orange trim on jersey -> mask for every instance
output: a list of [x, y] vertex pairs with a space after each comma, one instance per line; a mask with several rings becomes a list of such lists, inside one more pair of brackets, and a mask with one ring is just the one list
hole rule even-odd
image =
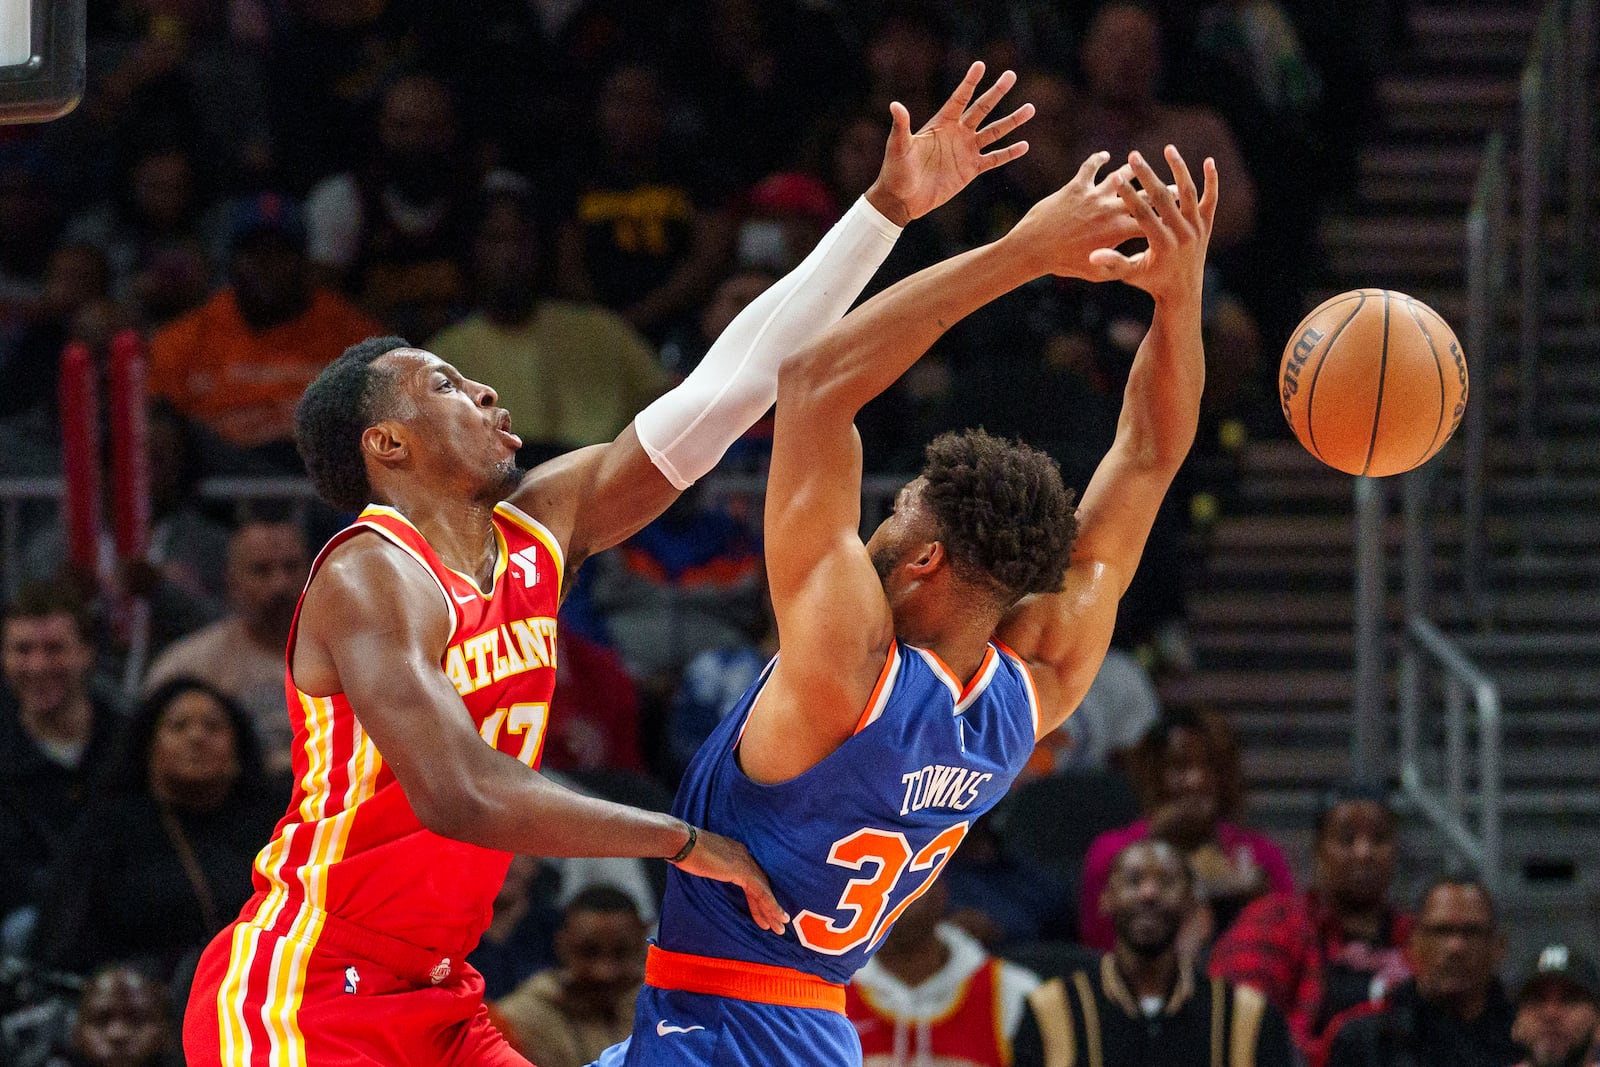
[[772, 965], [672, 952], [651, 945], [647, 955], [645, 983], [657, 989], [675, 990], [789, 1007], [821, 1009], [845, 1014], [845, 987], [797, 970]]
[[892, 640], [884, 666], [855, 728], [854, 733], [859, 733], [869, 725], [880, 717], [886, 706], [894, 688], [894, 683], [897, 678], [901, 661], [897, 642]]
[[1026, 692], [1028, 696], [1036, 741], [1039, 737], [1042, 723], [1042, 709], [1035, 682], [1032, 677], [1031, 668], [1021, 656], [999, 641], [993, 642], [1017, 667], [1023, 679]]
[[996, 652], [993, 644], [988, 644], [979, 667], [970, 680], [963, 686], [951, 668], [932, 650], [919, 647], [917, 649], [950, 689], [958, 711], [962, 709], [965, 703], [985, 686], [993, 674], [994, 659]]

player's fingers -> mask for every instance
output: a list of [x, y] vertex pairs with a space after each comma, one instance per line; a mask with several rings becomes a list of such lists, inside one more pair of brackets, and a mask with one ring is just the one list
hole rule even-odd
[[895, 101], [890, 104], [891, 118], [892, 122], [889, 143], [890, 154], [898, 154], [908, 149], [911, 137], [909, 112], [901, 102]]
[[1218, 187], [1219, 183], [1217, 169], [1213, 158], [1207, 157], [1203, 164], [1203, 170], [1205, 187], [1199, 203], [1199, 214], [1204, 223], [1206, 235], [1209, 236], [1213, 225], [1219, 192]]
[[1121, 280], [1133, 275], [1148, 255], [1148, 251], [1141, 251], [1130, 257], [1110, 248], [1101, 248], [1091, 252], [1089, 258], [1090, 265], [1095, 268], [1102, 280]]
[[1151, 204], [1146, 193], [1136, 189], [1119, 174], [1112, 175], [1111, 181], [1113, 188], [1126, 206], [1131, 216], [1139, 225], [1142, 233], [1153, 243], [1160, 241], [1166, 244], [1172, 240], [1171, 232], [1162, 223]]
[[1198, 224], [1198, 195], [1194, 181], [1185, 161], [1176, 146], [1169, 144], [1165, 150], [1165, 155], [1174, 177], [1176, 195], [1180, 209], [1185, 216]]
[[1027, 153], [1029, 146], [1028, 141], [1019, 141], [1012, 144], [981, 155], [979, 159], [979, 173], [995, 168], [1020, 158]]
[[1095, 176], [1099, 171], [1110, 159], [1110, 153], [1106, 151], [1098, 151], [1089, 156], [1079, 167], [1074, 179], [1085, 184], [1093, 184]]
[[1012, 70], [1005, 70], [996, 80], [970, 107], [966, 108], [961, 117], [962, 122], [970, 128], [976, 130], [1008, 91], [1016, 84], [1017, 76]]
[[758, 924], [775, 933], [782, 934], [789, 917], [778, 904], [764, 875], [758, 872], [743, 884], [751, 912]]
[[1035, 107], [1030, 103], [1025, 103], [1009, 115], [990, 124], [977, 131], [976, 142], [979, 149], [985, 148], [1006, 136], [1031, 119], [1035, 113]]
[[975, 61], [970, 67], [965, 77], [935, 116], [936, 119], [954, 122], [959, 120], [966, 109], [983, 75], [985, 67], [982, 61]]
[[1128, 160], [1144, 193], [1163, 221], [1169, 225], [1179, 225], [1177, 204], [1164, 181], [1160, 180], [1141, 153], [1132, 152]]

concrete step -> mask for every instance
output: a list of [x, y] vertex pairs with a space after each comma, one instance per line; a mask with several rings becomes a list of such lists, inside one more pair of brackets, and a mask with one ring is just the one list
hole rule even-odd
[[[1276, 597], [1263, 597], [1258, 594], [1200, 590], [1189, 595], [1188, 616], [1191, 627], [1314, 629], [1353, 624], [1353, 593], [1338, 591], [1284, 593]], [[1600, 627], [1600, 598], [1588, 592], [1511, 593], [1499, 597], [1493, 608], [1496, 625], [1563, 632], [1575, 627]], [[1465, 622], [1464, 608], [1456, 596], [1439, 596], [1432, 617], [1446, 627]], [[1392, 626], [1403, 619], [1403, 600], [1392, 593], [1385, 601], [1386, 617]]]
[[[1355, 694], [1354, 675], [1350, 668], [1310, 670], [1290, 667], [1264, 670], [1201, 671], [1165, 680], [1161, 687], [1163, 703], [1179, 706], [1257, 707], [1313, 709], [1348, 709]], [[1600, 672], [1591, 669], [1519, 668], [1501, 666], [1490, 672], [1507, 707], [1506, 722], [1537, 723], [1540, 730], [1581, 720], [1562, 718], [1533, 720], [1521, 717], [1539, 710], [1580, 716], [1584, 713], [1573, 709], [1588, 706], [1600, 708]], [[1599, 717], [1588, 721], [1591, 726], [1600, 725]], [[1594, 769], [1600, 776], [1600, 759]]]

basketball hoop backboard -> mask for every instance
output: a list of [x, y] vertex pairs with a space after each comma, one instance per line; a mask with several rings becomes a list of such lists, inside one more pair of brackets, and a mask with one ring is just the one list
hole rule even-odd
[[65, 114], [76, 105], [84, 90], [85, 0], [0, 0], [0, 124], [47, 121]]

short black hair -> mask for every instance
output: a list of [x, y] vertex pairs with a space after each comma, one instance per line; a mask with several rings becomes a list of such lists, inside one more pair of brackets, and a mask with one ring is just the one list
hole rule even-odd
[[940, 538], [958, 576], [991, 589], [1003, 609], [1029, 593], [1056, 591], [1060, 587], [1078, 530], [1073, 492], [1064, 486], [1059, 466], [1053, 458], [1021, 442], [995, 437], [979, 429], [941, 434], [927, 446], [921, 477], [926, 481], [921, 496], [940, 526]]
[[635, 918], [640, 918], [638, 906], [634, 899], [624, 891], [610, 884], [601, 883], [589, 886], [574, 895], [563, 910], [563, 922], [577, 912], [607, 913], [625, 913]]
[[395, 397], [395, 377], [371, 369], [373, 362], [392, 350], [412, 347], [406, 339], [394, 335], [370, 338], [347, 348], [343, 354], [322, 370], [301, 396], [295, 411], [295, 443], [320, 498], [339, 511], [360, 512], [371, 500], [372, 492], [360, 446], [362, 432], [389, 412]]

